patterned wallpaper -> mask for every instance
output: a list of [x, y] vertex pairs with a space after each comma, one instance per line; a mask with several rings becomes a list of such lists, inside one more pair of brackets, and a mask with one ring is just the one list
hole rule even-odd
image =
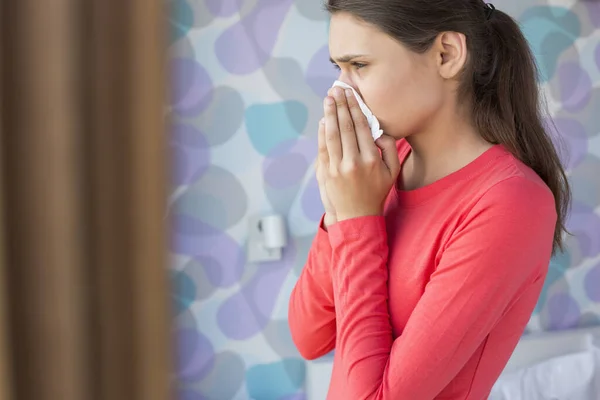
[[[322, 114], [321, 101], [336, 75], [328, 60], [327, 38], [328, 22], [319, 0], [171, 0], [168, 7], [171, 32], [169, 55], [171, 70], [170, 116], [173, 122], [169, 138], [174, 160], [169, 214], [173, 221], [171, 246], [173, 290], [172, 296], [176, 314], [174, 341], [177, 351], [176, 374], [180, 400], [220, 399], [303, 400], [304, 364], [293, 346], [287, 324], [287, 301], [304, 262], [322, 211], [312, 165], [316, 155], [316, 126]], [[568, 228], [576, 235], [569, 240], [568, 251], [552, 260], [545, 288], [528, 329], [534, 331], [600, 324], [600, 7], [599, 1], [505, 0], [497, 6], [519, 18], [538, 58], [551, 112], [566, 144], [569, 172], [574, 188], [574, 205]], [[287, 215], [291, 239], [281, 262], [247, 265], [244, 250], [248, 216], [273, 211]]]

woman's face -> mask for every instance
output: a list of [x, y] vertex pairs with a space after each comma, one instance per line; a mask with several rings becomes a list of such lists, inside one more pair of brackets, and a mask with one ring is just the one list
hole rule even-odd
[[435, 58], [430, 52], [418, 54], [411, 51], [394, 39], [373, 26], [355, 18], [351, 14], [340, 12], [332, 15], [330, 27], [329, 48], [331, 59], [340, 69], [340, 75], [338, 79], [354, 87], [361, 95], [366, 103], [380, 122], [385, 133], [398, 139], [426, 129], [426, 125], [443, 104], [444, 96], [444, 85], [437, 68]]

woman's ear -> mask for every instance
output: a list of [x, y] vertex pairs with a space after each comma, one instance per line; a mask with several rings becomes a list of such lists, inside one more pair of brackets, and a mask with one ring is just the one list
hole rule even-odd
[[467, 60], [467, 53], [466, 36], [463, 34], [455, 32], [442, 32], [436, 39], [433, 50], [435, 51], [438, 71], [441, 77], [445, 79], [453, 79], [457, 77], [462, 70]]

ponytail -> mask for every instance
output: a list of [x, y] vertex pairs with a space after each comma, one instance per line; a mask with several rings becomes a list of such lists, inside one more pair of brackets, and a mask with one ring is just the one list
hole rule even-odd
[[571, 196], [568, 180], [557, 151], [544, 124], [538, 85], [537, 86], [538, 72], [535, 60], [527, 42], [516, 22], [508, 15], [495, 9], [485, 23], [488, 31], [489, 55], [483, 62], [489, 65], [474, 65], [480, 69], [473, 71], [471, 86], [474, 96], [474, 117], [476, 128], [488, 142], [502, 145], [516, 157], [535, 171], [551, 190], [555, 199], [557, 219], [554, 237], [554, 252], [558, 249], [563, 250], [563, 232], [566, 232], [566, 219], [570, 204]]

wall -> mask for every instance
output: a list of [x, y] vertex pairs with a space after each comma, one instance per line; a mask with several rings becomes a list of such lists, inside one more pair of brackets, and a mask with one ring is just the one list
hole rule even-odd
[[[172, 80], [170, 117], [174, 123], [169, 138], [174, 157], [170, 209], [173, 225], [172, 245], [173, 299], [176, 311], [177, 374], [180, 399], [303, 399], [304, 364], [293, 347], [286, 321], [287, 301], [304, 261], [322, 210], [312, 167], [316, 152], [316, 126], [321, 114], [321, 99], [336, 76], [328, 61], [327, 20], [319, 1], [267, 0], [172, 0], [169, 4], [171, 35], [170, 61]], [[569, 251], [553, 260], [544, 291], [528, 329], [534, 331], [600, 324], [600, 70], [600, 4], [589, 2], [503, 1], [502, 9], [518, 17], [538, 57], [551, 111], [568, 146], [568, 168], [574, 187], [574, 205], [569, 227], [576, 236], [569, 240]], [[271, 264], [247, 265], [243, 249], [249, 215], [273, 211], [288, 215], [291, 237], [283, 261]]]

